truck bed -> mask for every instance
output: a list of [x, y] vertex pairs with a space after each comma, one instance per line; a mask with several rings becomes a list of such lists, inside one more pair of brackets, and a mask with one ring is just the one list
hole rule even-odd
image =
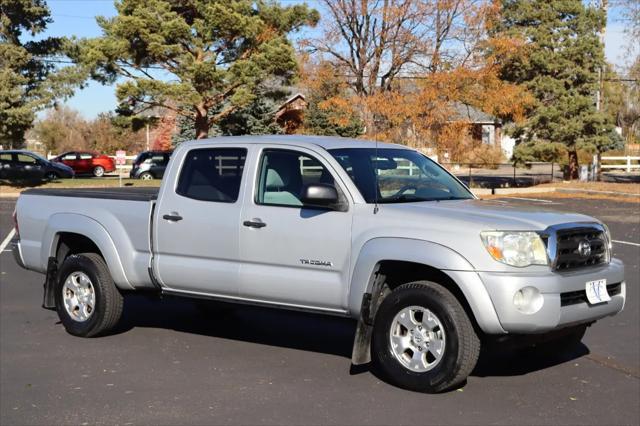
[[124, 187], [120, 188], [98, 188], [58, 189], [54, 188], [28, 189], [22, 194], [45, 196], [70, 197], [84, 198], [107, 199], [130, 201], [155, 201], [158, 195], [159, 187]]
[[126, 188], [31, 189], [24, 191], [18, 199], [16, 210], [20, 231], [22, 257], [26, 268], [41, 272], [46, 271], [49, 256], [55, 253], [58, 233], [71, 233], [88, 237], [100, 249], [102, 254], [110, 265], [114, 280], [120, 288], [129, 289], [153, 286], [149, 278], [148, 269], [151, 257], [150, 246], [150, 217], [160, 189], [151, 187], [137, 188]]

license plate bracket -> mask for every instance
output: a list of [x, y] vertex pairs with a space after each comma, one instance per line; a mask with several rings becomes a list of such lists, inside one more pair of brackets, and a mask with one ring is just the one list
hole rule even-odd
[[606, 279], [597, 280], [586, 282], [585, 289], [588, 302], [593, 305], [607, 302], [611, 300], [611, 298], [607, 290]]

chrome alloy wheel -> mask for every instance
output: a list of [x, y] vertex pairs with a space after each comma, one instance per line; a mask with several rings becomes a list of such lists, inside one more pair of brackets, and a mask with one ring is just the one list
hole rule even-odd
[[412, 371], [422, 373], [430, 370], [436, 366], [443, 357], [445, 349], [445, 331], [439, 318], [428, 309], [418, 306], [409, 306], [399, 311], [392, 321], [389, 335], [391, 351], [397, 360], [406, 368]]
[[96, 301], [95, 289], [89, 277], [84, 273], [79, 271], [70, 273], [65, 281], [62, 290], [62, 297], [66, 311], [71, 318], [76, 321], [81, 322], [87, 321], [94, 312]]

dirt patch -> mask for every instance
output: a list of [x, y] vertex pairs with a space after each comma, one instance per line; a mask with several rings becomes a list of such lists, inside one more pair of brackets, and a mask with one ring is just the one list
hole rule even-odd
[[583, 192], [573, 192], [569, 193], [565, 192], [559, 192], [551, 192], [538, 194], [526, 193], [520, 193], [488, 195], [480, 195], [479, 198], [484, 199], [489, 199], [513, 197], [542, 198], [547, 199], [547, 198], [566, 199], [590, 199], [609, 200], [619, 202], [640, 204], [640, 196], [629, 196], [627, 195], [623, 196], [612, 194], [598, 194]]
[[558, 189], [577, 189], [597, 191], [603, 191], [614, 192], [638, 195], [640, 198], [640, 183], [621, 183], [599, 182], [558, 182], [556, 183], [549, 183], [536, 186], [537, 187], [554, 187]]

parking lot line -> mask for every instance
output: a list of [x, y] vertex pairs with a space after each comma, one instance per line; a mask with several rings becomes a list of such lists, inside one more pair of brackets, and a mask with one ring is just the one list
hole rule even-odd
[[0, 253], [3, 252], [13, 237], [15, 233], [15, 229], [12, 229], [0, 245]]
[[633, 246], [640, 247], [640, 244], [631, 242], [615, 240], [610, 240], [615, 243], [629, 245]]

